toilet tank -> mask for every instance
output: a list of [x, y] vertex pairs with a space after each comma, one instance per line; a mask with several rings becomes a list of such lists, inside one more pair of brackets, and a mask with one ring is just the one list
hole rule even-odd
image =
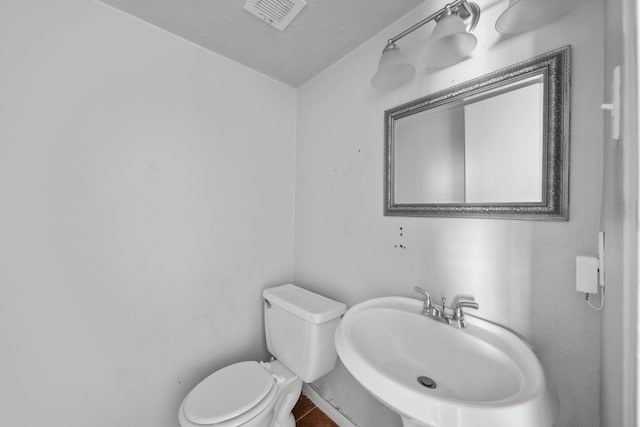
[[334, 334], [341, 317], [346, 312], [346, 305], [291, 284], [287, 284], [263, 290], [264, 303], [265, 329], [267, 347], [269, 352], [306, 383], [312, 382], [333, 370], [335, 366], [337, 355], [334, 343]]

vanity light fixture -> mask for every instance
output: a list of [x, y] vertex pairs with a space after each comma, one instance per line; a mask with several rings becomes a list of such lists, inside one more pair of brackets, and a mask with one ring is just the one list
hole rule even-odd
[[460, 61], [470, 55], [477, 45], [477, 38], [471, 33], [477, 24], [480, 14], [480, 9], [478, 5], [467, 0], [456, 0], [420, 21], [394, 37], [388, 40], [380, 58], [377, 71], [370, 83], [376, 88], [386, 90], [398, 87], [408, 82], [412, 77], [415, 71], [414, 67], [400, 50], [396, 42], [431, 21], [437, 21], [429, 43], [429, 47], [438, 66], [448, 66]]
[[[446, 5], [441, 9], [430, 15], [389, 40], [386, 45], [379, 60], [377, 71], [371, 80], [372, 86], [378, 89], [389, 90], [402, 86], [412, 78], [415, 72], [415, 68], [401, 51], [396, 42], [431, 21], [435, 21], [436, 25], [427, 46], [431, 65], [441, 68], [460, 62], [471, 54], [477, 45], [477, 38], [471, 33], [477, 25], [480, 14], [480, 7], [475, 3], [465, 0], [456, 0]], [[544, 25], [560, 17], [573, 8], [578, 0], [509, 0], [509, 5], [496, 21], [494, 29], [503, 34], [516, 34], [526, 32]]]
[[500, 15], [495, 24], [495, 29], [502, 34], [519, 34], [542, 26], [560, 17], [570, 10], [574, 5], [577, 0], [510, 0], [508, 8]]

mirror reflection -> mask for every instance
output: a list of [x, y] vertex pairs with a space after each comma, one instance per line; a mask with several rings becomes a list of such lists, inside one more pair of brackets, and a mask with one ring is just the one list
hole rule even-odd
[[569, 46], [386, 111], [385, 119], [385, 214], [416, 216], [463, 216], [520, 219], [543, 219], [568, 220], [569, 53]]
[[534, 77], [480, 94], [465, 97], [456, 102], [401, 118], [395, 122], [394, 167], [395, 199], [397, 203], [493, 203], [542, 202], [543, 192], [543, 103], [544, 97], [542, 76]]

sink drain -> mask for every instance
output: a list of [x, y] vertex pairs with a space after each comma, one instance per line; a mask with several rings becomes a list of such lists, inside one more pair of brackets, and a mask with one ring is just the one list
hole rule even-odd
[[436, 382], [431, 378], [429, 377], [423, 376], [419, 376], [417, 379], [418, 383], [419, 383], [424, 386], [431, 389], [435, 389], [437, 386]]

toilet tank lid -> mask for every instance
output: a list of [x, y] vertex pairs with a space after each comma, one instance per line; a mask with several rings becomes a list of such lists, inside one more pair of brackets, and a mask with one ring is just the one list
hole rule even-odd
[[287, 284], [263, 290], [263, 298], [271, 304], [279, 307], [309, 322], [317, 324], [323, 323], [334, 319], [345, 313], [346, 309], [346, 305], [310, 291], [291, 284]]

